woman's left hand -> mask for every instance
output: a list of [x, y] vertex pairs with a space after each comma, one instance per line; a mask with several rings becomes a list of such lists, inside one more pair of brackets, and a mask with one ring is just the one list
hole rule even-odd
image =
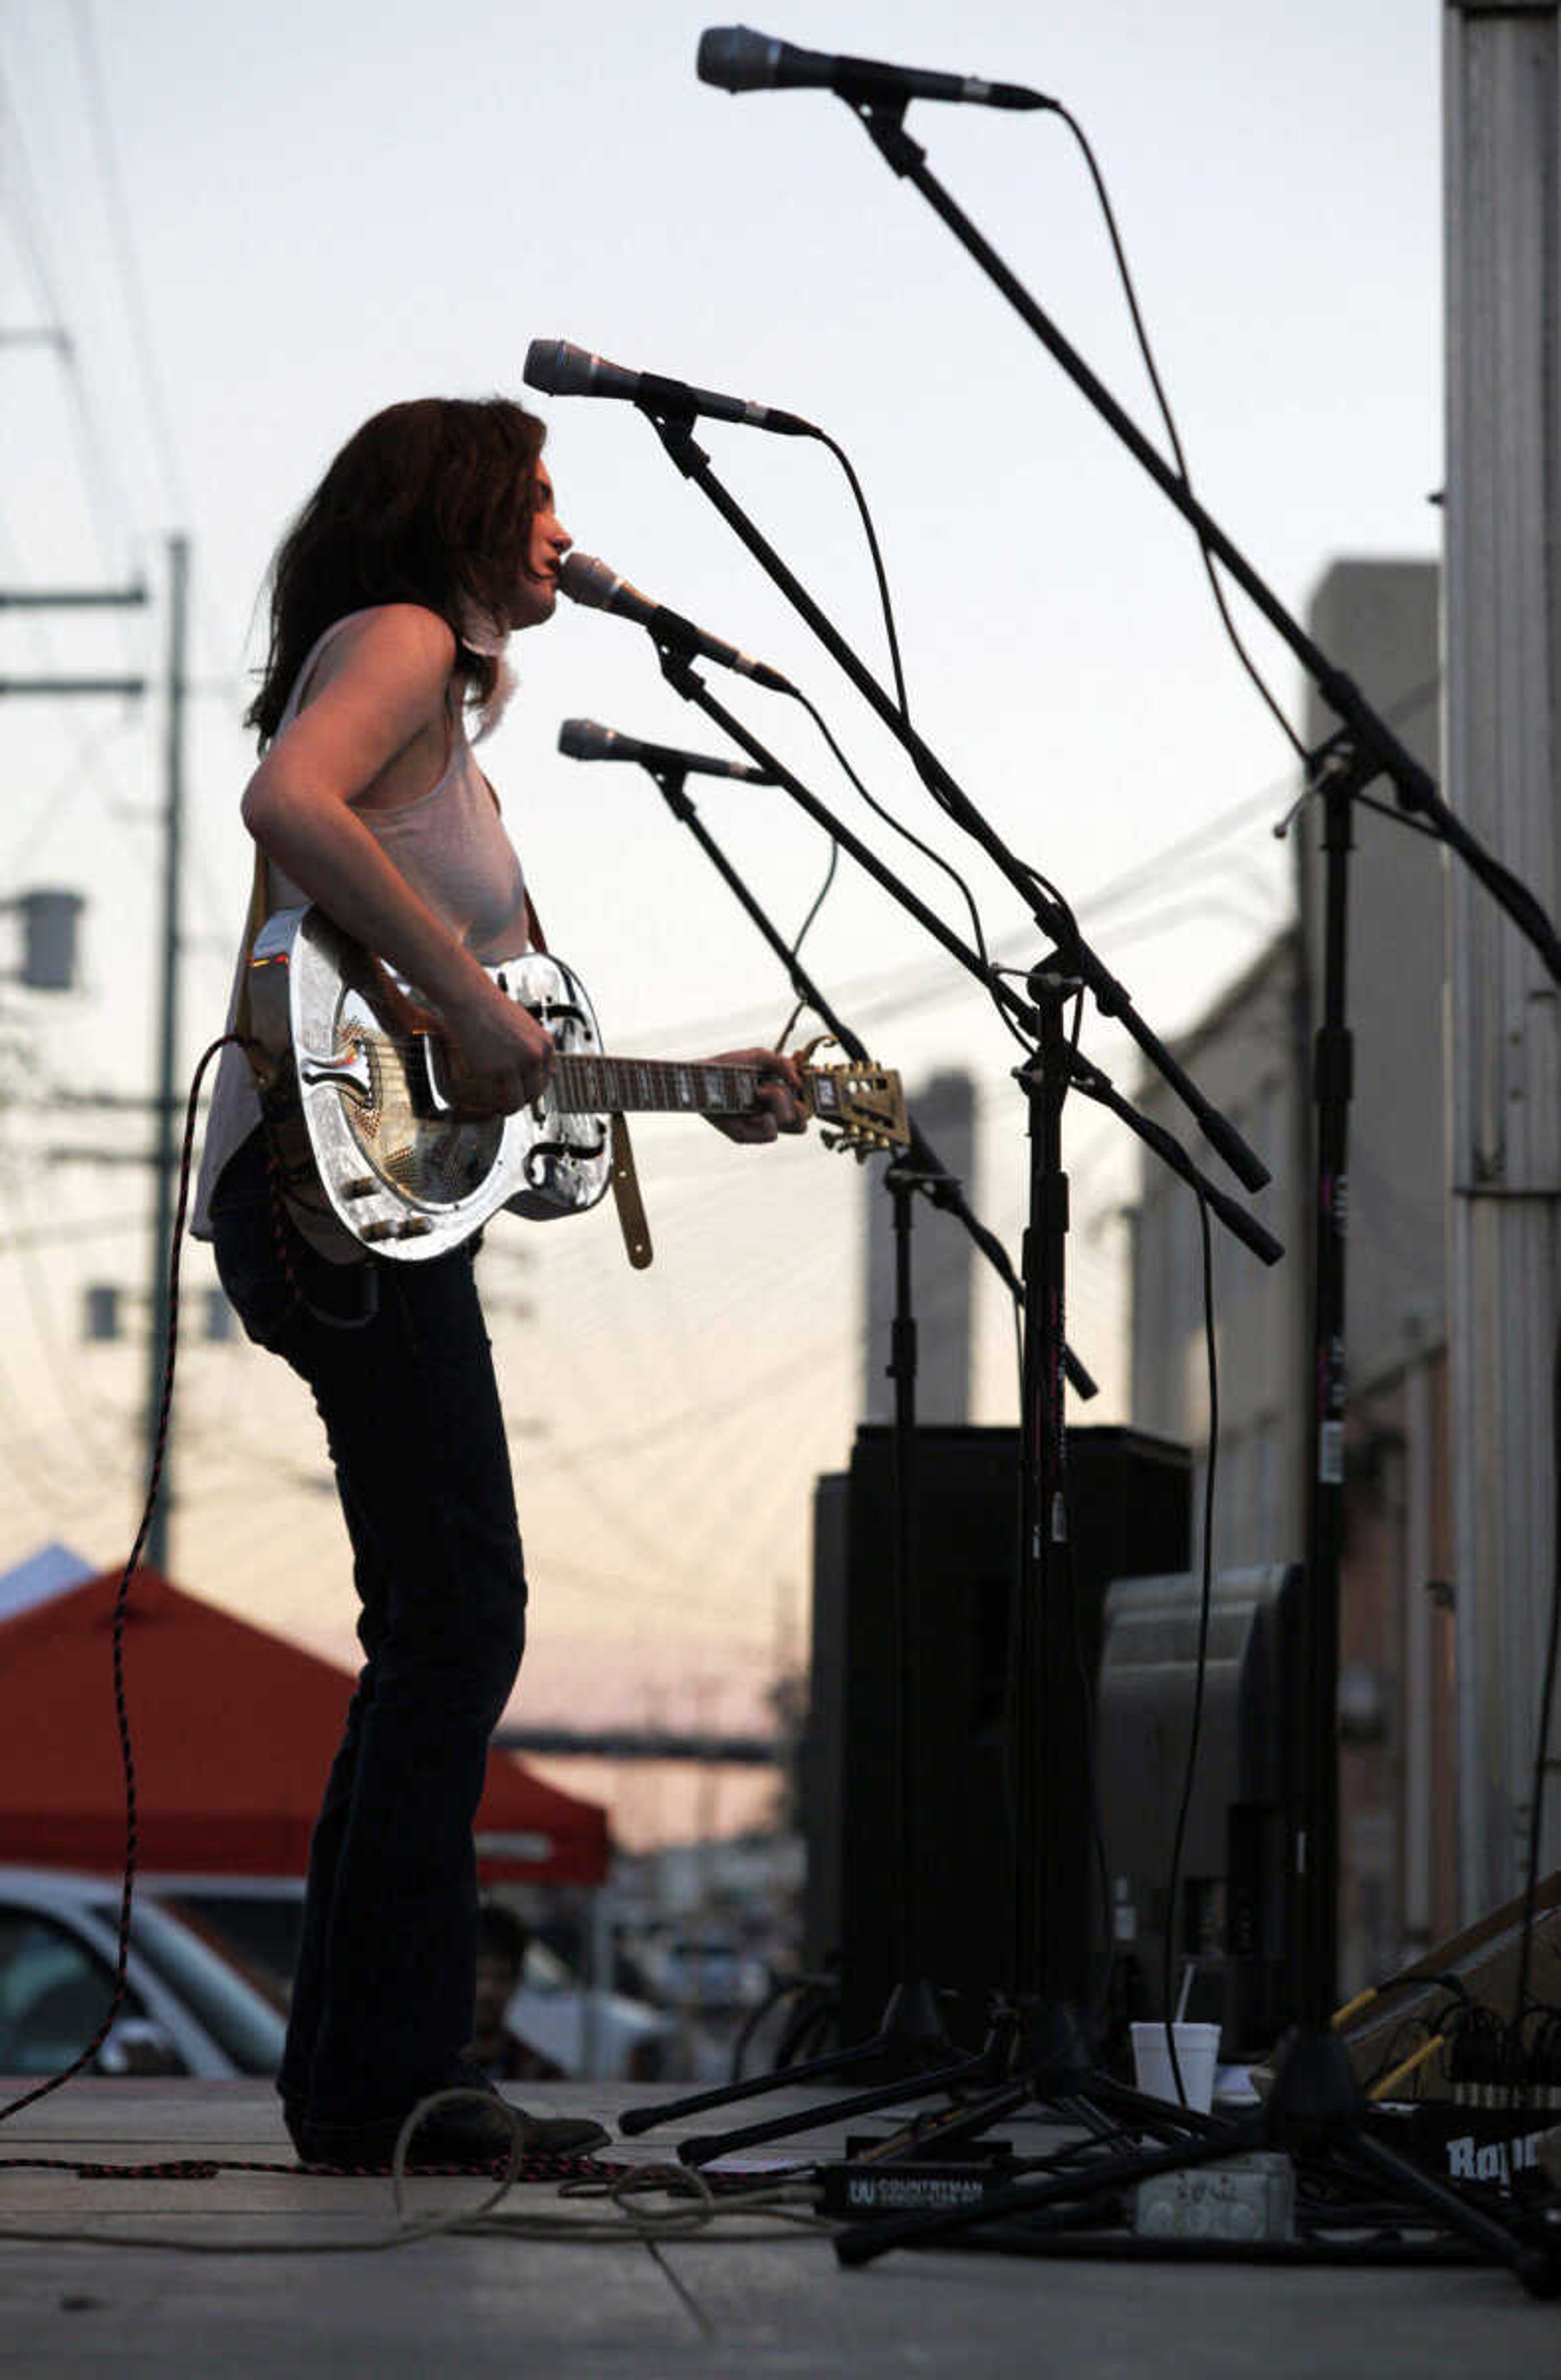
[[726, 1137], [740, 1143], [771, 1142], [781, 1133], [800, 1134], [807, 1129], [807, 1112], [802, 1101], [802, 1083], [792, 1058], [769, 1049], [752, 1048], [721, 1054], [709, 1062], [759, 1069], [762, 1076], [759, 1087], [761, 1111], [746, 1116], [713, 1116], [709, 1119]]

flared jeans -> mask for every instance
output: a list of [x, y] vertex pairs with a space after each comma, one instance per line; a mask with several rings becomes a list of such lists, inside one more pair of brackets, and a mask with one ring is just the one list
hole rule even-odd
[[[507, 1445], [470, 1246], [426, 1262], [330, 1263], [274, 1211], [259, 1131], [226, 1165], [211, 1208], [216, 1259], [224, 1287], [252, 1340], [282, 1357], [309, 1386], [323, 1424], [351, 1546], [363, 1661], [311, 1840], [301, 1942], [278, 2090], [322, 2122], [395, 2115], [457, 2077], [473, 2022], [477, 1888], [472, 1824], [483, 1787], [490, 1734], [510, 1694], [524, 1646], [526, 1584]], [[277, 1713], [277, 1762], [289, 1759], [285, 1712]]]

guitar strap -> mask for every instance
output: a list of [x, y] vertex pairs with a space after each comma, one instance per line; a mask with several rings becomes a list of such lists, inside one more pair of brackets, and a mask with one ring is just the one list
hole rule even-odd
[[244, 930], [241, 965], [232, 1028], [243, 1049], [260, 1100], [264, 1128], [282, 1198], [292, 1220], [308, 1243], [335, 1263], [363, 1264], [368, 1252], [339, 1224], [320, 1184], [306, 1126], [292, 1091], [290, 1076], [267, 1062], [253, 1036], [250, 962], [256, 940], [270, 913], [267, 860], [257, 844], [250, 903]]
[[652, 1263], [653, 1255], [626, 1118], [619, 1112], [611, 1117], [612, 1186], [628, 1261], [635, 1269], [645, 1269]]
[[243, 960], [235, 1010], [233, 1030], [238, 1035], [253, 1069], [250, 963], [256, 938], [268, 914], [266, 874], [267, 864], [263, 851], [256, 844], [251, 889], [242, 941]]
[[[638, 1178], [627, 1118], [616, 1112], [610, 1117], [611, 1184], [627, 1256], [632, 1269], [647, 1269], [653, 1260], [653, 1249]], [[529, 889], [526, 897], [530, 937], [534, 946], [544, 951], [548, 947]]]

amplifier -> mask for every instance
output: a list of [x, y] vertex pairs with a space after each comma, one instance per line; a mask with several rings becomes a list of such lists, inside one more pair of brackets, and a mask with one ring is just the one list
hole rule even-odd
[[[1010, 1742], [1007, 1717], [1018, 1552], [1018, 1429], [949, 1425], [918, 1429], [910, 1531], [920, 1640], [907, 1648], [921, 1718], [920, 1741], [906, 1747], [917, 1857], [911, 1889], [920, 1958], [929, 1979], [950, 1992], [946, 2019], [957, 2041], [979, 2046], [992, 1991], [1011, 1986], [1017, 1968], [1011, 1909], [1018, 1846], [1014, 1827], [1016, 1763], [1035, 1750]], [[892, 1429], [873, 1424], [859, 1429], [848, 1472], [820, 1478], [815, 1498], [812, 1692], [801, 1776], [809, 1864], [804, 1949], [811, 1968], [840, 1960], [845, 2039], [873, 2032], [896, 1975], [894, 1887], [900, 1841], [890, 1761], [899, 1648], [891, 1635]], [[1129, 1428], [1103, 1427], [1067, 1432], [1069, 1505], [1079, 1622], [1079, 1689], [1056, 1718], [1088, 1758], [1088, 1696], [1097, 1673], [1105, 1587], [1112, 1579], [1184, 1569], [1189, 1558], [1191, 1468], [1188, 1449]], [[1080, 1965], [1087, 1962], [1093, 1858], [1082, 1775], [1055, 1822], [1066, 1830], [1070, 1884], [1055, 1921], [1071, 1931]]]

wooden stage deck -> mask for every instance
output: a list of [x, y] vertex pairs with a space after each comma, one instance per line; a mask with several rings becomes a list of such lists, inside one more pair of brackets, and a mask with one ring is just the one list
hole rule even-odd
[[[397, 2223], [388, 2179], [325, 2179], [296, 2171], [269, 2085], [135, 2080], [73, 2083], [14, 2119], [0, 2133], [0, 2371], [33, 2374], [321, 2375], [321, 2380], [464, 2374], [772, 2380], [770, 2375], [955, 2374], [1287, 2380], [1429, 2380], [1561, 2374], [1561, 2306], [1535, 2303], [1508, 2275], [1490, 2269], [1341, 2271], [1036, 2259], [944, 2249], [893, 2255], [859, 2273], [839, 2269], [828, 2236], [733, 2216], [698, 2239], [588, 2238], [613, 2209], [539, 2183], [514, 2188], [480, 2233], [425, 2237], [378, 2249]], [[190, 2158], [276, 2166], [187, 2180], [129, 2180], [2, 2164], [24, 2156], [146, 2165]], [[615, 2116], [627, 2103], [666, 2095], [643, 2087], [556, 2085], [524, 2094], [535, 2109]], [[409, 2213], [471, 2206], [486, 2185], [464, 2177], [409, 2184]], [[673, 2135], [651, 2134], [602, 2154], [639, 2164], [670, 2157]], [[1058, 2137], [1029, 2118], [1003, 2128], [1025, 2150]], [[813, 2132], [798, 2153], [825, 2155], [840, 2137]], [[792, 2091], [771, 2107], [816, 2106], [819, 2095]], [[555, 2237], [525, 2235], [538, 2216], [559, 2227]], [[160, 2245], [112, 2246], [127, 2233]]]

